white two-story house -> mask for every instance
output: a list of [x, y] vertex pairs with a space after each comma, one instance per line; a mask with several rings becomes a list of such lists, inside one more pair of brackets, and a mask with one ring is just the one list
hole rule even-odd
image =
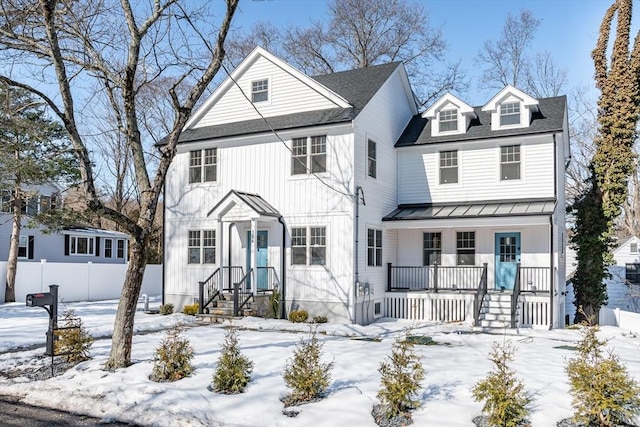
[[164, 300], [180, 307], [198, 300], [203, 311], [236, 290], [237, 308], [276, 288], [284, 297], [284, 314], [298, 308], [307, 310], [311, 316], [327, 316], [330, 321], [368, 323], [382, 316], [477, 323], [490, 318], [492, 293], [509, 295], [522, 325], [534, 302], [538, 326], [556, 327], [564, 284], [564, 242], [564, 168], [568, 153], [565, 98], [535, 99], [510, 86], [480, 108], [472, 108], [449, 94], [423, 113], [419, 113], [403, 64], [394, 63], [315, 77], [307, 76], [259, 47], [255, 49], [213, 93], [185, 126], [165, 187], [165, 235]]

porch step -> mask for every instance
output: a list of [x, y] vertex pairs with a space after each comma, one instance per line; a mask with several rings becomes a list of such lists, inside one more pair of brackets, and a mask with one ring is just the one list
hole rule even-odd
[[502, 329], [511, 327], [511, 293], [495, 293], [493, 292], [486, 295], [481, 309], [479, 326], [484, 329]]

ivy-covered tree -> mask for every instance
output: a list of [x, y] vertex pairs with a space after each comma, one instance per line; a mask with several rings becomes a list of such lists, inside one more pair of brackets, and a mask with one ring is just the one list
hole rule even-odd
[[44, 203], [45, 199], [39, 197], [39, 186], [49, 183], [62, 182], [69, 183], [79, 176], [78, 167], [71, 145], [62, 126], [48, 117], [44, 104], [24, 90], [9, 87], [5, 85], [0, 85], [0, 191], [2, 191], [2, 212], [11, 214], [12, 229], [10, 241], [5, 288], [5, 302], [15, 302], [15, 281], [19, 251], [20, 234], [24, 215], [28, 213], [31, 221], [42, 219], [42, 215], [46, 215], [51, 207], [51, 201]]

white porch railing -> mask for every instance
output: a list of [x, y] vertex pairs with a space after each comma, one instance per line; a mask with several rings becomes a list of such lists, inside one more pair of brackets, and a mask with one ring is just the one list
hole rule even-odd
[[466, 322], [473, 323], [474, 319], [474, 308], [475, 294], [458, 294], [408, 293], [394, 292], [385, 294], [385, 316], [391, 318], [421, 321], [458, 322]]
[[548, 329], [551, 325], [551, 309], [550, 300], [548, 295], [541, 295], [521, 294], [519, 300], [519, 322], [520, 326], [533, 328], [536, 329]]

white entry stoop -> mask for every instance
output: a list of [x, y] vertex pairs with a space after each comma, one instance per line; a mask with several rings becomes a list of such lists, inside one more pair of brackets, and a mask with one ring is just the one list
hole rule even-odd
[[492, 292], [485, 295], [480, 315], [480, 328], [489, 330], [511, 328], [511, 293], [501, 292]]

